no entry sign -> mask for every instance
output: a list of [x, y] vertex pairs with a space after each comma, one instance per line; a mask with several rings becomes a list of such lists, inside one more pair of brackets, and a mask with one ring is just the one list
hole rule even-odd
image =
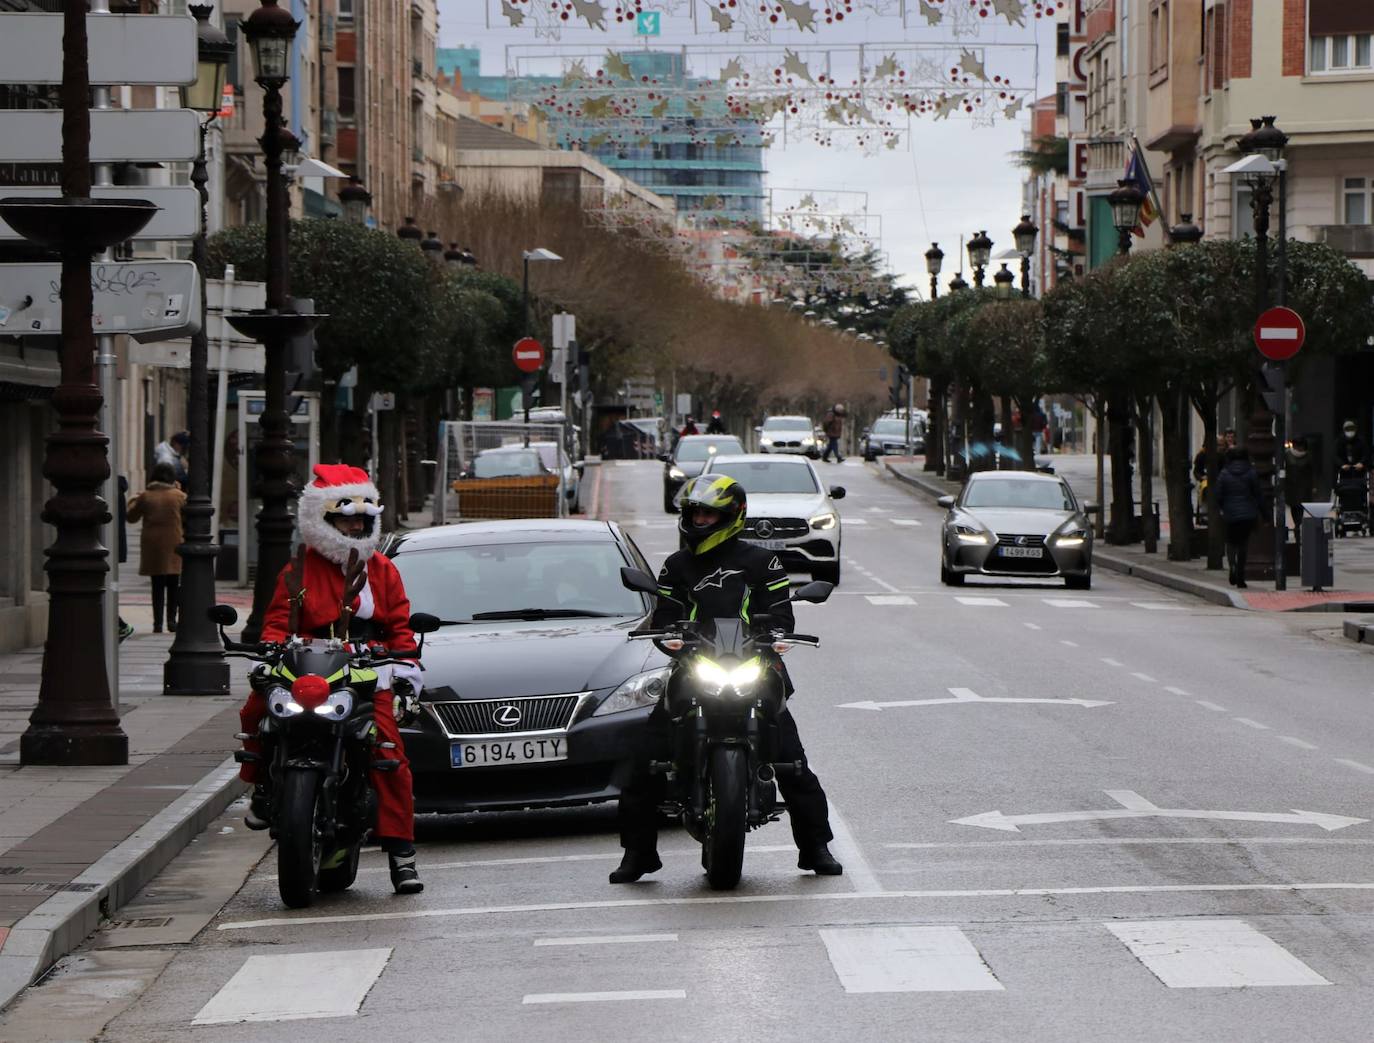
[[524, 373], [536, 373], [543, 365], [546, 358], [543, 346], [535, 338], [525, 337], [515, 343], [512, 355], [515, 366]]
[[1285, 307], [1275, 307], [1267, 310], [1260, 316], [1253, 330], [1254, 341], [1259, 350], [1266, 358], [1276, 361], [1288, 360], [1297, 353], [1305, 341], [1305, 326], [1301, 317], [1294, 311]]

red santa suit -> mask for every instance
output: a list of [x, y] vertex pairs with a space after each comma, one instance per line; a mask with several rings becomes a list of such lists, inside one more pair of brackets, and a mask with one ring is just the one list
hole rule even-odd
[[[391, 651], [414, 651], [417, 643], [409, 626], [410, 605], [399, 573], [389, 559], [374, 550], [378, 539], [378, 492], [362, 470], [341, 465], [322, 465], [315, 467], [316, 480], [301, 493], [297, 520], [305, 547], [298, 636], [320, 638], [339, 637], [380, 643]], [[411, 772], [394, 714], [389, 679], [383, 670], [373, 705], [380, 741], [394, 743], [396, 749], [379, 751], [380, 756], [401, 761], [396, 771], [372, 773], [379, 804], [376, 837], [381, 840], [413, 841], [414, 804]], [[335, 633], [344, 587], [344, 568], [353, 549], [365, 563], [367, 582], [353, 604], [354, 616], [349, 635]], [[289, 603], [287, 577], [295, 567], [294, 561], [282, 571], [264, 621], [261, 638], [265, 642], [279, 642], [288, 639]], [[365, 512], [372, 516], [371, 531], [356, 540], [345, 535], [326, 519], [326, 512], [349, 514]], [[253, 737], [268, 709], [265, 694], [252, 691], [240, 713], [242, 731]], [[265, 779], [265, 769], [259, 763], [244, 763], [239, 770], [242, 780], [254, 784]], [[419, 668], [396, 667], [396, 676], [403, 674], [420, 690]], [[244, 741], [245, 748], [256, 753], [260, 747], [255, 737]]]

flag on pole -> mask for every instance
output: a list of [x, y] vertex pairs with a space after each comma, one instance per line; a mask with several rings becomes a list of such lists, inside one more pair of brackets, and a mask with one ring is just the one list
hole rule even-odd
[[1140, 207], [1137, 224], [1132, 230], [1132, 234], [1143, 238], [1145, 229], [1159, 216], [1156, 201], [1157, 195], [1146, 164], [1140, 151], [1138, 142], [1133, 140], [1124, 179], [1130, 182], [1141, 192], [1144, 197]]

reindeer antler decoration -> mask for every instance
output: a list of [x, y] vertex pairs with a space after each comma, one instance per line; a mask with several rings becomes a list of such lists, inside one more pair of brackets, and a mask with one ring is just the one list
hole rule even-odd
[[347, 639], [353, 612], [352, 604], [359, 595], [367, 581], [365, 564], [360, 558], [356, 549], [351, 549], [344, 573], [344, 588], [340, 606], [339, 620], [335, 627], [335, 634], [342, 639]]
[[284, 578], [289, 609], [287, 636], [297, 636], [299, 631], [300, 613], [306, 594], [304, 583], [305, 546], [301, 544]]

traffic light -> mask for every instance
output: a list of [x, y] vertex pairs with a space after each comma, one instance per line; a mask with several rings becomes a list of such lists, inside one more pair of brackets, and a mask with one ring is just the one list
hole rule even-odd
[[1283, 391], [1285, 376], [1285, 368], [1282, 363], [1272, 362], [1267, 362], [1261, 365], [1258, 384], [1258, 389], [1265, 404], [1271, 413], [1280, 414], [1283, 408]]

